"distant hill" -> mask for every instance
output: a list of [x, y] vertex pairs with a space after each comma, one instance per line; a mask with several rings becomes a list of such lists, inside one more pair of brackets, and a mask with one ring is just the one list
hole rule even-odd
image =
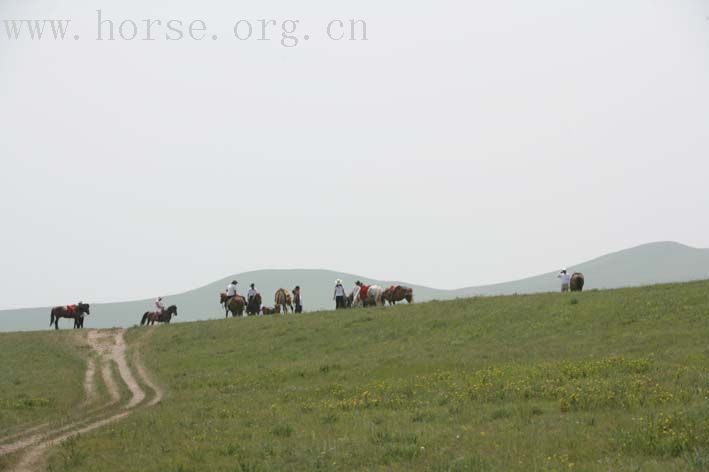
[[[485, 295], [549, 292], [558, 290], [559, 284], [556, 276], [558, 269], [554, 268], [552, 272], [512, 282], [453, 290], [440, 290], [394, 281], [382, 281], [360, 276], [325, 270], [269, 270], [249, 272], [227, 277], [205, 286], [185, 293], [167, 296], [167, 303], [179, 306], [179, 314], [175, 322], [224, 317], [223, 312], [219, 304], [218, 295], [232, 279], [238, 280], [241, 292], [246, 293], [249, 284], [253, 282], [264, 296], [265, 305], [273, 305], [273, 295], [279, 287], [291, 289], [297, 284], [302, 288], [305, 311], [312, 311], [333, 308], [332, 293], [335, 279], [341, 278], [347, 288], [352, 287], [356, 280], [386, 286], [397, 282], [414, 287], [416, 301], [439, 300]], [[567, 268], [571, 271], [582, 271], [586, 276], [586, 288], [612, 288], [687, 281], [709, 278], [709, 249], [698, 249], [671, 242], [661, 242], [648, 244], [611, 254]], [[118, 303], [92, 304], [92, 315], [86, 320], [87, 327], [131, 326], [139, 322], [141, 315], [152, 308], [152, 300], [140, 300]], [[0, 331], [36, 330], [49, 328], [49, 307], [0, 311]], [[60, 327], [68, 328], [71, 324], [69, 320], [61, 320]]]
[[[584, 272], [586, 279], [585, 289], [606, 289], [709, 279], [709, 249], [699, 249], [672, 242], [655, 242], [609, 254], [587, 262], [567, 267], [569, 271]], [[544, 274], [511, 282], [484, 286], [464, 288], [454, 291], [456, 297], [467, 297], [481, 295], [504, 295], [516, 293], [537, 293], [559, 290], [559, 284], [556, 276], [560, 268]]]

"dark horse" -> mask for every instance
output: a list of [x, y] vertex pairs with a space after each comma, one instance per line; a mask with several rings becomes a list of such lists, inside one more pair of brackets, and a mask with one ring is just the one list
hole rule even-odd
[[83, 317], [90, 314], [89, 305], [90, 304], [80, 303], [76, 305], [62, 306], [52, 308], [50, 316], [50, 328], [53, 324], [57, 330], [59, 318], [69, 318], [74, 319], [75, 323], [74, 328], [83, 327]]
[[163, 323], [170, 323], [172, 315], [177, 316], [177, 307], [174, 305], [170, 305], [163, 313], [157, 312], [146, 312], [143, 316], [141, 320], [141, 326], [146, 324], [152, 325], [156, 322]]
[[257, 293], [248, 301], [246, 309], [247, 315], [252, 316], [259, 315], [261, 311], [262, 298], [260, 294]]
[[575, 292], [581, 292], [583, 289], [585, 283], [585, 279], [583, 273], [573, 273], [570, 280], [570, 291]]

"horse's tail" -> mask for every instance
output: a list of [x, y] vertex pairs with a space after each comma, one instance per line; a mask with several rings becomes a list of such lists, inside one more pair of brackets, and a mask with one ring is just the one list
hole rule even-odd
[[145, 312], [141, 320], [141, 326], [143, 326], [146, 322], [149, 315], [149, 312]]
[[50, 327], [54, 324], [55, 318], [54, 309], [52, 309], [50, 313]]

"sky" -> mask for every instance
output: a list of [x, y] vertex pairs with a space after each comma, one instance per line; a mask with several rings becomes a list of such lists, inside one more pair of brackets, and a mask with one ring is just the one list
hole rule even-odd
[[[594, 0], [489, 0], [420, 2], [340, 1], [103, 1], [4, 0], [0, 9], [0, 309], [70, 303], [130, 300], [186, 291], [238, 272], [275, 268], [323, 268], [441, 288], [453, 288], [507, 281], [565, 267], [614, 251], [653, 241], [668, 240], [709, 248], [709, 195], [705, 190], [709, 164], [709, 5], [706, 1]], [[66, 40], [9, 39], [3, 20], [71, 19]], [[167, 40], [169, 20], [203, 21], [207, 30], [200, 41], [189, 38]], [[326, 26], [339, 19], [348, 28], [350, 18], [366, 22], [366, 42], [358, 29], [355, 41], [329, 39]], [[117, 28], [127, 19], [137, 24], [137, 38], [108, 40], [105, 22], [98, 41], [98, 11]], [[283, 47], [282, 25], [297, 18], [297, 47]], [[233, 28], [239, 20], [242, 38], [248, 21], [254, 32], [248, 41], [235, 38]], [[161, 21], [146, 41], [145, 19]], [[260, 42], [262, 19], [276, 22]]]

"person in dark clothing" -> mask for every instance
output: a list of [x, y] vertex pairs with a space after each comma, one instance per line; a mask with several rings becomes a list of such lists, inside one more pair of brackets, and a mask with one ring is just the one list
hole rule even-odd
[[300, 286], [296, 286], [292, 292], [293, 296], [293, 300], [295, 307], [295, 313], [302, 313], [303, 310], [301, 293]]

